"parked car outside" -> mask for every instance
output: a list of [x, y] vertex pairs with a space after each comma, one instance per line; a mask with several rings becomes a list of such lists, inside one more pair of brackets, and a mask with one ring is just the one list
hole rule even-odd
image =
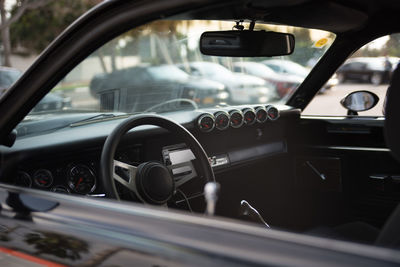
[[[155, 108], [167, 109], [186, 108], [193, 108], [193, 104], [202, 107], [212, 106], [228, 101], [229, 95], [222, 83], [201, 78], [193, 78], [175, 66], [171, 65], [161, 65], [159, 66], [136, 66], [115, 71], [111, 73], [96, 75], [92, 80], [90, 84], [90, 91], [92, 95], [100, 99], [100, 107], [104, 110], [109, 110], [131, 112], [145, 111]], [[123, 101], [116, 101], [117, 98]]]
[[278, 99], [273, 85], [256, 76], [239, 73], [234, 73], [220, 64], [211, 62], [190, 62], [187, 67], [183, 64], [178, 65], [179, 68], [188, 72], [193, 76], [207, 78], [224, 84], [229, 92], [230, 96], [230, 104], [266, 103]]
[[393, 57], [357, 57], [355, 58], [351, 58], [344, 64], [338, 69], [337, 74], [339, 82], [343, 83], [347, 81], [353, 81], [371, 83], [377, 85], [388, 82], [390, 78], [392, 72], [399, 62], [399, 58]]
[[[295, 62], [288, 60], [274, 59], [270, 59], [272, 60], [268, 60], [262, 61], [263, 64], [269, 67], [275, 71], [276, 72], [282, 74], [289, 74], [297, 76], [303, 81], [308, 74], [309, 74], [310, 70]], [[338, 80], [335, 73], [328, 81], [325, 85], [321, 88], [320, 93], [322, 93], [329, 89], [330, 89], [338, 84]]]
[[[49, 93], [33, 108], [31, 112], [37, 112], [55, 110], [60, 110], [71, 106], [71, 99], [67, 97], [64, 97], [58, 94], [54, 93]], [[22, 74], [20, 70], [13, 68], [6, 67], [0, 66], [0, 97], [7, 91]]]
[[233, 65], [233, 71], [237, 73], [243, 73], [255, 76], [261, 78], [275, 86], [276, 91], [280, 98], [283, 98], [284, 96], [289, 97], [294, 90], [301, 84], [304, 79], [298, 76], [289, 74], [284, 75], [276, 72], [267, 66], [261, 63], [255, 62], [241, 61], [243, 62], [235, 62]]

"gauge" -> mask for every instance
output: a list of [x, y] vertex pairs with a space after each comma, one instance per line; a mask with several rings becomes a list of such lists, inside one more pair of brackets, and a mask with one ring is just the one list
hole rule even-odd
[[31, 187], [32, 185], [32, 181], [31, 176], [27, 173], [22, 171], [18, 171], [17, 174], [16, 180], [15, 181], [15, 185], [21, 186], [24, 187]]
[[33, 180], [37, 186], [46, 188], [51, 186], [53, 182], [53, 178], [52, 174], [49, 170], [43, 169], [38, 169], [34, 174]]
[[67, 194], [71, 193], [70, 192], [70, 190], [64, 186], [60, 185], [59, 185], [52, 187], [51, 190], [53, 192]]
[[234, 110], [230, 111], [230, 123], [231, 127], [236, 128], [238, 128], [242, 126], [244, 122], [243, 117], [243, 115], [241, 111], [237, 110]]
[[255, 113], [256, 111], [256, 118], [257, 122], [262, 123], [264, 123], [267, 119], [267, 112], [265, 108], [263, 107], [257, 107]]
[[215, 114], [215, 127], [220, 130], [224, 130], [228, 128], [229, 126], [230, 118], [228, 113], [223, 111], [220, 111]]
[[271, 105], [270, 105], [266, 107], [267, 115], [269, 120], [274, 121], [278, 119], [279, 117], [279, 110], [275, 107]]
[[209, 132], [213, 130], [215, 126], [215, 120], [213, 115], [209, 114], [204, 114], [200, 116], [198, 120], [198, 127], [199, 127], [201, 131], [205, 132]]
[[251, 108], [247, 108], [243, 110], [244, 123], [248, 125], [251, 125], [255, 123], [256, 121], [256, 115], [255, 111]]
[[87, 194], [93, 192], [95, 188], [96, 184], [96, 178], [94, 174], [90, 168], [85, 165], [74, 165], [69, 169], [68, 174], [68, 184], [71, 189], [75, 192], [81, 194]]

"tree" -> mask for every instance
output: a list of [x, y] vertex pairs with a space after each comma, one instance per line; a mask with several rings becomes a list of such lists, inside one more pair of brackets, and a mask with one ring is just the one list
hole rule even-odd
[[13, 9], [14, 11], [9, 17], [6, 8], [6, 0], [0, 0], [0, 20], [1, 24], [0, 27], [1, 38], [3, 46], [4, 66], [11, 66], [10, 58], [11, 52], [10, 26], [21, 18], [24, 13], [28, 10], [36, 9], [43, 6], [47, 4], [53, 0], [17, 0], [15, 3]]
[[[13, 47], [22, 47], [26, 49], [28, 53], [39, 53], [44, 49], [64, 30], [74, 21], [86, 11], [102, 0], [46, 0], [51, 2], [40, 8], [27, 10], [21, 18], [11, 26], [11, 39]], [[18, 12], [19, 8], [15, 8], [10, 12], [13, 14]]]

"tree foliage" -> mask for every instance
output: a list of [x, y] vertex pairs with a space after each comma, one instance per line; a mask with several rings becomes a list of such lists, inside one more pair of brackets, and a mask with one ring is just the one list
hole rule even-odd
[[[20, 47], [24, 47], [28, 53], [39, 53], [45, 48], [64, 30], [75, 20], [87, 10], [97, 4], [101, 0], [53, 0], [43, 7], [36, 9], [27, 10], [24, 14], [18, 21], [11, 25], [11, 39], [13, 48]], [[18, 11], [19, 7], [15, 5], [10, 13], [14, 14]]]

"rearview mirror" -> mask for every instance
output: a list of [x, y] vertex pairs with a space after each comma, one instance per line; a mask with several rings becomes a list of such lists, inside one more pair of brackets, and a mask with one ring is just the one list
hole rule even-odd
[[341, 105], [348, 110], [348, 114], [346, 115], [358, 115], [358, 113], [356, 112], [365, 111], [371, 109], [378, 103], [379, 99], [379, 97], [375, 94], [371, 92], [367, 91], [356, 91], [349, 94], [344, 98], [340, 101]]
[[239, 31], [238, 29], [233, 31], [221, 31], [205, 32], [201, 35], [200, 42], [200, 50], [204, 55], [219, 56], [246, 57], [279, 56], [288, 55], [294, 52], [295, 41], [294, 36], [291, 34], [275, 32], [255, 31], [245, 30]]

